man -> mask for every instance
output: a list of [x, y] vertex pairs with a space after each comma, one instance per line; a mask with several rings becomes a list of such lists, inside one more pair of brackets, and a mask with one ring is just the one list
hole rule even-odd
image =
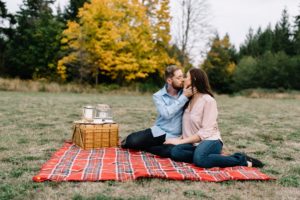
[[188, 98], [192, 96], [192, 92], [191, 88], [184, 88], [182, 91], [184, 78], [182, 70], [178, 67], [174, 65], [166, 67], [165, 74], [165, 79], [166, 83], [164, 87], [153, 95], [153, 100], [158, 111], [158, 115], [155, 123], [153, 127], [140, 131], [132, 133], [125, 138], [121, 143], [121, 148], [128, 148], [147, 151], [160, 156], [165, 157], [169, 157], [171, 149], [173, 145], [162, 145], [167, 140], [171, 140], [175, 138], [179, 138], [181, 136], [182, 120], [183, 106], [188, 102]]

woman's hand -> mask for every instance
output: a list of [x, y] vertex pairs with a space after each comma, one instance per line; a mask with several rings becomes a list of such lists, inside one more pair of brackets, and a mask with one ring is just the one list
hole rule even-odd
[[171, 144], [175, 145], [182, 144], [182, 138], [168, 138], [170, 139], [165, 139], [167, 140], [163, 143], [166, 144]]
[[165, 139], [167, 140], [163, 143], [166, 144], [171, 144], [175, 145], [184, 144], [192, 144], [200, 142], [201, 140], [200, 136], [197, 135], [197, 134], [193, 134], [195, 135], [192, 135], [186, 138], [181, 138], [183, 137], [177, 138], [173, 138]]

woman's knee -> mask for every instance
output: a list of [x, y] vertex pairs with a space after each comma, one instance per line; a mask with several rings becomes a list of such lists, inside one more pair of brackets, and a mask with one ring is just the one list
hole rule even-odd
[[206, 156], [201, 156], [195, 157], [194, 155], [193, 161], [194, 165], [198, 166], [196, 167], [208, 168], [212, 167], [212, 166], [208, 157]]

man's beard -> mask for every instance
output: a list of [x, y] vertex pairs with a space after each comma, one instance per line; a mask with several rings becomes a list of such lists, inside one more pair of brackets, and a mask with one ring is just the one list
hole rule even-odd
[[179, 85], [174, 84], [174, 83], [173, 81], [172, 86], [173, 88], [179, 91], [180, 90], [183, 88], [183, 84]]

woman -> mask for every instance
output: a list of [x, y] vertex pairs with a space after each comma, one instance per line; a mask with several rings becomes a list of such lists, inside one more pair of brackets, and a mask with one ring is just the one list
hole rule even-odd
[[175, 139], [166, 141], [165, 144], [170, 144], [177, 145], [171, 149], [171, 158], [176, 161], [194, 163], [196, 166], [205, 168], [218, 167], [249, 166], [247, 167], [263, 167], [264, 164], [258, 160], [241, 153], [236, 153], [232, 155], [228, 156], [221, 155], [223, 144], [217, 122], [218, 111], [216, 101], [211, 91], [208, 79], [206, 73], [200, 69], [193, 68], [188, 72], [184, 83], [186, 87], [192, 86], [192, 89], [196, 87], [196, 91], [189, 102], [184, 112], [183, 116], [182, 139]]

